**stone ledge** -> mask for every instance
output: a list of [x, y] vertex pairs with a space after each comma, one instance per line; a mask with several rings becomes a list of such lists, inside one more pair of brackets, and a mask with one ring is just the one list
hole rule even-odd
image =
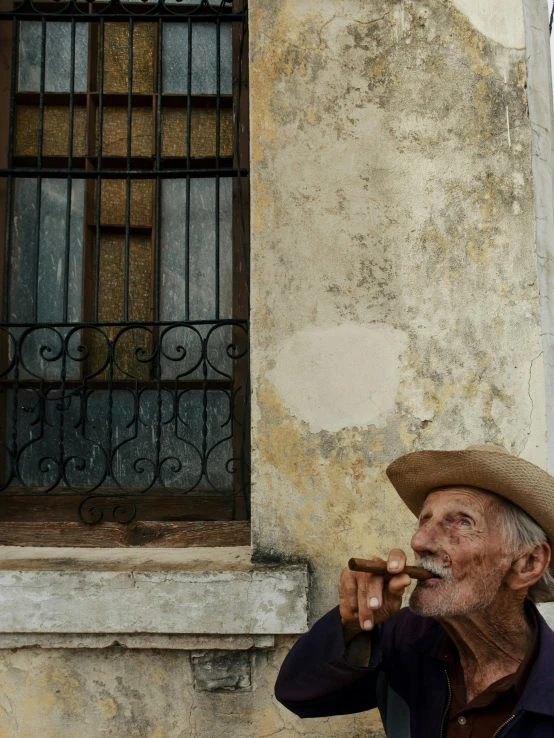
[[103, 571], [176, 571], [200, 570], [205, 571], [247, 571], [252, 568], [251, 557], [251, 548], [247, 546], [236, 547], [142, 548], [104, 548], [0, 546], [0, 570]]
[[51, 649], [99, 649], [117, 646], [129, 649], [153, 649], [197, 651], [269, 649], [275, 646], [275, 636], [245, 636], [241, 635], [225, 636], [210, 635], [210, 636], [166, 634], [70, 634], [18, 633], [12, 634], [0, 633], [0, 649], [34, 648]]
[[250, 547], [222, 548], [122, 550], [118, 549], [38, 548], [2, 547], [0, 551], [0, 634], [9, 635], [37, 634], [90, 635], [155, 634], [164, 635], [231, 635], [252, 636], [302, 633], [307, 629], [308, 590], [308, 574], [306, 565], [262, 565], [250, 563]]

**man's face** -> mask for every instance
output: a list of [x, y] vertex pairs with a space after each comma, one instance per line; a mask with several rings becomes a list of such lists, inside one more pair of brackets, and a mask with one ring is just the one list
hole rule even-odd
[[468, 487], [449, 487], [431, 492], [427, 497], [419, 519], [418, 529], [412, 539], [411, 544], [419, 563], [439, 575], [417, 585], [410, 598], [410, 609], [421, 615], [435, 617], [447, 617], [466, 614], [487, 606], [492, 602], [510, 565], [510, 560], [502, 551], [502, 544], [499, 526], [499, 511], [491, 494]]

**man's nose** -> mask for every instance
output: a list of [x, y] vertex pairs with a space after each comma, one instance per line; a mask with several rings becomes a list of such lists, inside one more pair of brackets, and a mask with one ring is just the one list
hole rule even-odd
[[437, 527], [430, 522], [427, 522], [419, 527], [411, 539], [411, 546], [415, 553], [422, 555], [426, 553], [435, 554], [438, 552], [439, 548], [437, 541]]

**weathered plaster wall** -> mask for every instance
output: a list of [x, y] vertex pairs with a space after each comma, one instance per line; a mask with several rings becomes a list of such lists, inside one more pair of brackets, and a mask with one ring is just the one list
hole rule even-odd
[[279, 666], [291, 643], [290, 637], [280, 637], [281, 641], [273, 652], [255, 651], [251, 657], [251, 685], [233, 693], [200, 691], [195, 687], [189, 652], [183, 651], [106, 649], [102, 650], [49, 650], [31, 649], [0, 651], [0, 738], [104, 738], [247, 738], [276, 736], [283, 738], [336, 738], [369, 738], [382, 736], [376, 716], [343, 717], [302, 722], [271, 698]]
[[416, 449], [459, 447], [491, 441], [542, 465], [545, 461], [545, 404], [535, 232], [535, 207], [531, 160], [532, 133], [527, 108], [523, 2], [501, 0], [320, 0], [251, 0], [252, 308], [254, 543], [259, 558], [294, 556], [309, 561], [313, 571], [312, 618], [336, 603], [336, 580], [348, 556], [385, 552], [393, 545], [408, 547], [414, 522], [386, 480], [384, 468], [396, 456]]

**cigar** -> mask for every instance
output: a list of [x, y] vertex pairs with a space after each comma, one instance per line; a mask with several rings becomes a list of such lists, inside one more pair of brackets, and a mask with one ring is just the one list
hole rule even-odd
[[[390, 580], [395, 574], [388, 572], [386, 562], [375, 560], [367, 560], [355, 558], [351, 558], [347, 563], [350, 570], [369, 573], [383, 576], [385, 580]], [[430, 571], [418, 566], [405, 566], [400, 573], [407, 574], [412, 578], [421, 581], [426, 580], [434, 576]]]

